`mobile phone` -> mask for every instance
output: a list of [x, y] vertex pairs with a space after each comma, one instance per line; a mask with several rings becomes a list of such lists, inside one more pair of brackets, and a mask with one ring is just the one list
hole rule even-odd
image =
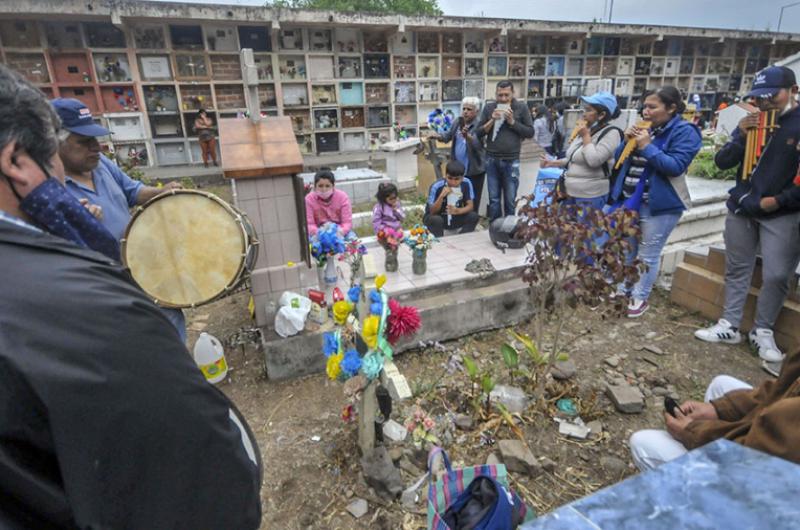
[[664, 401], [664, 407], [667, 413], [676, 418], [675, 411], [676, 410], [680, 411], [683, 415], [683, 411], [680, 408], [677, 401], [672, 398], [668, 396], [665, 396]]

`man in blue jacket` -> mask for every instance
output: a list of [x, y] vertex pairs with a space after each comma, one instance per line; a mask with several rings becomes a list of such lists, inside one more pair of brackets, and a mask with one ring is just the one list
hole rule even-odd
[[778, 127], [770, 137], [752, 175], [742, 175], [741, 163], [744, 157], [747, 132], [758, 126], [758, 112], [751, 113], [742, 119], [730, 140], [716, 155], [715, 162], [722, 170], [739, 165], [736, 184], [730, 191], [724, 239], [726, 247], [725, 304], [722, 317], [714, 326], [696, 331], [695, 337], [708, 342], [738, 343], [743, 339], [739, 330], [759, 247], [762, 258], [762, 285], [757, 304], [754, 325], [749, 334], [749, 342], [765, 363], [780, 363], [784, 356], [775, 343], [772, 330], [788, 291], [788, 286], [800, 259], [800, 183], [796, 178], [800, 156], [800, 111], [796, 99], [798, 88], [793, 71], [784, 67], [769, 67], [757, 74], [748, 97], [753, 98], [761, 112], [775, 110], [779, 112]]

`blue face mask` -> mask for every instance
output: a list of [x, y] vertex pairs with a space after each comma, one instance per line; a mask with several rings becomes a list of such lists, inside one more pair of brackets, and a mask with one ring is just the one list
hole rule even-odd
[[119, 245], [114, 237], [77, 199], [73, 197], [59, 181], [48, 174], [48, 178], [41, 184], [32, 190], [20, 203], [20, 209], [30, 217], [41, 228], [45, 231], [70, 241], [80, 246], [97, 251], [114, 260], [120, 261], [120, 254]]

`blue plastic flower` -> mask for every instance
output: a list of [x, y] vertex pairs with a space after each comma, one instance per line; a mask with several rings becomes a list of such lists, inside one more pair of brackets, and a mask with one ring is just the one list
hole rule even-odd
[[359, 356], [357, 350], [349, 350], [344, 355], [344, 357], [340, 364], [340, 366], [344, 373], [349, 377], [355, 376], [358, 372], [362, 365], [362, 360]]
[[338, 342], [335, 334], [330, 332], [323, 333], [323, 352], [326, 357], [328, 357], [338, 352]]
[[358, 303], [361, 293], [361, 285], [355, 285], [348, 290], [348, 298], [353, 304]]
[[370, 299], [370, 313], [381, 316], [382, 312], [382, 302], [380, 294], [376, 290], [372, 290], [369, 295]]
[[375, 352], [373, 352], [366, 355], [362, 360], [362, 371], [368, 380], [373, 380], [379, 376], [384, 364], [384, 359], [382, 355]]

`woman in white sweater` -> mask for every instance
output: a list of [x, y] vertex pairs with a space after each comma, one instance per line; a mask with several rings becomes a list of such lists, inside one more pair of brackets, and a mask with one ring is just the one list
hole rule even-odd
[[599, 209], [605, 205], [609, 191], [609, 175], [615, 151], [623, 138], [623, 132], [608, 123], [620, 115], [616, 98], [608, 92], [599, 92], [591, 96], [581, 98], [584, 104], [583, 120], [585, 125], [579, 129], [575, 138], [567, 148], [565, 158], [554, 160], [548, 160], [543, 156], [540, 161], [541, 167], [560, 167], [565, 168], [563, 179], [567, 196], [566, 203]]

